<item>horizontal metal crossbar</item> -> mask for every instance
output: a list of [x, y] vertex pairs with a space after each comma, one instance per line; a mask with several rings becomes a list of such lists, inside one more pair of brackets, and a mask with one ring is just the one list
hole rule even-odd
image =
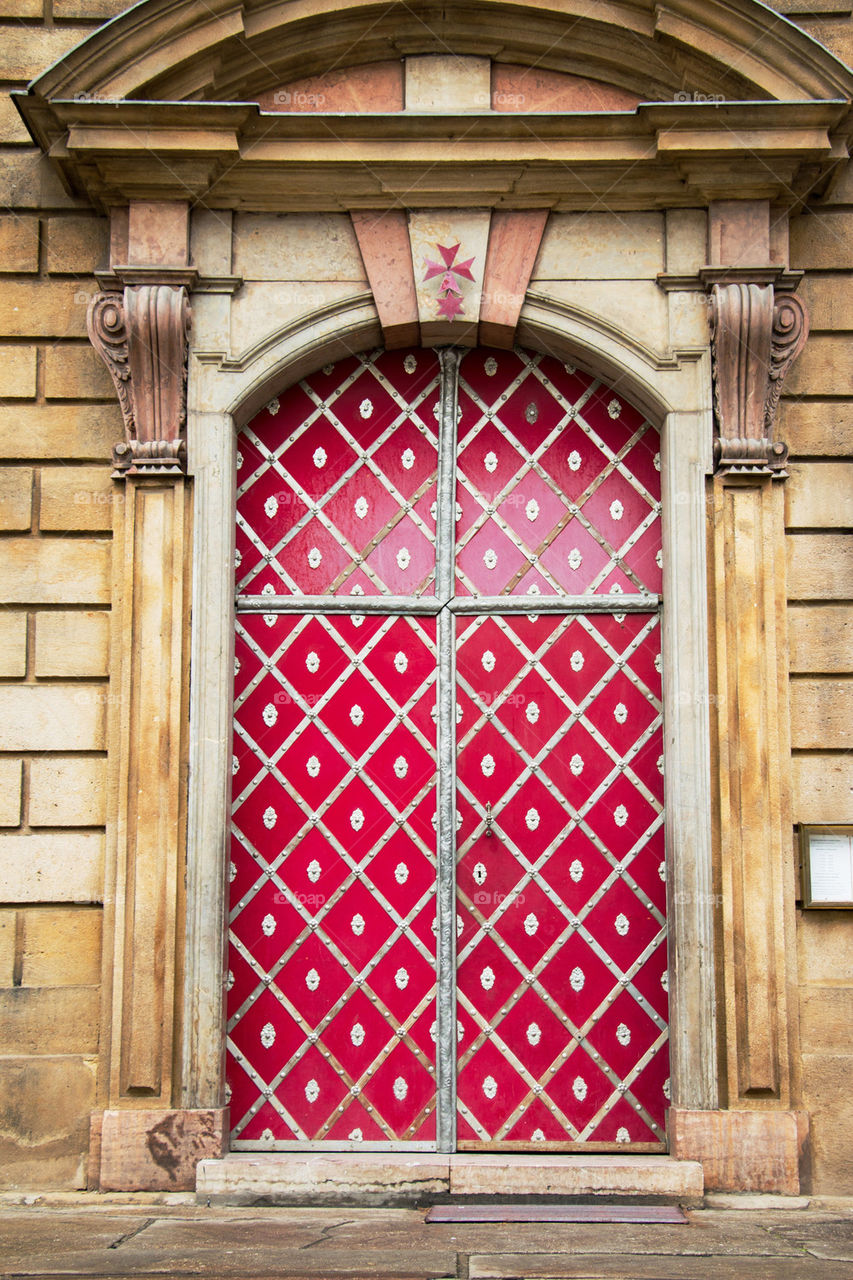
[[287, 595], [246, 595], [236, 597], [237, 612], [271, 614], [301, 614], [308, 613], [437, 615], [445, 607], [452, 613], [463, 615], [495, 614], [499, 613], [536, 615], [574, 613], [618, 614], [655, 612], [661, 605], [660, 595], [627, 593], [622, 595], [540, 596], [497, 596], [455, 597], [445, 602], [436, 599], [394, 596], [375, 596], [295, 597]]

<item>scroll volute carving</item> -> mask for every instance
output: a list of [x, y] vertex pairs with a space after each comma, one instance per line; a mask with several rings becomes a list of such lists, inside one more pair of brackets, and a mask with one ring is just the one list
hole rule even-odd
[[805, 306], [792, 294], [774, 294], [773, 285], [739, 284], [716, 284], [712, 291], [712, 349], [715, 413], [718, 435], [715, 444], [715, 464], [720, 473], [743, 477], [769, 475], [779, 479], [786, 476], [787, 445], [774, 439], [775, 417], [784, 377], [793, 361], [801, 351], [809, 332]]
[[123, 291], [96, 295], [89, 307], [87, 322], [90, 340], [104, 361], [113, 378], [123, 416], [126, 439], [115, 446], [113, 454], [117, 478], [130, 474], [179, 475], [185, 471], [186, 382], [190, 310], [186, 288], [169, 284], [131, 285]]

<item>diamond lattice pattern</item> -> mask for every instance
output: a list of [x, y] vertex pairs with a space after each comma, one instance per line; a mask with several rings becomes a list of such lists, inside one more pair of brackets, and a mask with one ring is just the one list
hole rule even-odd
[[[668, 1084], [659, 624], [656, 616], [618, 612], [608, 614], [468, 617], [457, 623], [458, 1119], [460, 1142], [661, 1145]], [[436, 1134], [436, 785], [437, 627], [434, 617], [326, 614], [319, 598], [316, 612], [240, 615], [236, 646], [228, 1023], [228, 1091], [236, 1149], [300, 1143], [430, 1143]], [[461, 363], [456, 521], [458, 595], [623, 593], [660, 590], [659, 460], [657, 432], [613, 390], [550, 357], [476, 350]], [[412, 351], [356, 357], [325, 368], [269, 404], [239, 436], [236, 577], [240, 594], [282, 596], [434, 594], [439, 369], [434, 352]]]
[[429, 1141], [435, 1136], [435, 731], [436, 628], [434, 618], [256, 615], [241, 616], [237, 633], [228, 1013], [228, 1081], [234, 1145], [255, 1147], [293, 1140], [343, 1142]]
[[476, 350], [466, 355], [460, 369], [457, 507], [457, 591], [459, 595], [659, 593], [661, 588], [660, 485], [660, 435], [631, 404], [595, 378], [553, 358], [522, 353]]
[[464, 1142], [661, 1143], [668, 1094], [667, 997], [659, 622], [655, 615], [460, 619], [458, 626], [458, 929], [459, 1139]]
[[347, 594], [415, 596], [434, 593], [435, 519], [439, 377], [437, 356], [428, 351], [378, 353], [347, 359], [314, 374], [269, 403], [240, 434], [237, 461], [237, 591], [242, 594], [300, 595]]

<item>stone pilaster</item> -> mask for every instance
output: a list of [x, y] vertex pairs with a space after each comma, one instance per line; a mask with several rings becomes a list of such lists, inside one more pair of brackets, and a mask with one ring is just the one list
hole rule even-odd
[[774, 417], [783, 375], [805, 341], [807, 329], [803, 306], [790, 294], [775, 299], [773, 285], [717, 284], [712, 291], [714, 392], [717, 438], [715, 443], [714, 516], [718, 724], [728, 1093], [730, 1106], [792, 1104], [790, 1021], [792, 1015], [787, 944], [793, 917], [794, 894], [791, 879], [790, 747], [788, 723], [784, 520], [781, 486], [773, 482], [785, 477], [786, 446], [774, 438]]
[[[181, 211], [130, 207], [128, 246], [133, 265], [114, 266], [109, 289], [92, 300], [88, 317], [90, 338], [113, 376], [123, 416], [126, 437], [114, 446], [114, 478], [121, 491], [115, 503], [110, 745], [112, 778], [105, 959], [104, 1079], [99, 1184], [104, 1189], [182, 1189], [193, 1185], [196, 1159], [222, 1151], [223, 1112], [176, 1111], [181, 1014], [180, 999], [184, 930], [187, 684], [191, 511], [185, 440], [187, 357], [190, 318], [186, 264], [181, 262]], [[166, 262], [156, 233], [165, 226], [172, 260]]]

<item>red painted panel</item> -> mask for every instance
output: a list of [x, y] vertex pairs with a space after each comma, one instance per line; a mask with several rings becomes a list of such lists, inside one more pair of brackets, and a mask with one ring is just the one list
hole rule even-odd
[[592, 616], [581, 618], [463, 618], [458, 625], [458, 674], [464, 705], [458, 739], [460, 836], [458, 884], [458, 1000], [463, 1033], [459, 1061], [459, 1132], [466, 1141], [632, 1143], [662, 1142], [667, 1099], [665, 922], [662, 871], [661, 735], [658, 620], [652, 615]]
[[434, 351], [381, 352], [328, 366], [270, 402], [238, 436], [236, 589], [242, 594], [424, 594], [433, 592], [437, 453], [438, 361]]
[[460, 372], [459, 465], [457, 495], [463, 514], [457, 526], [457, 590], [460, 595], [661, 592], [660, 485], [659, 433], [630, 405], [598, 380], [550, 357], [478, 349], [465, 355]]
[[414, 1024], [435, 1018], [435, 726], [435, 621], [400, 618], [302, 617], [248, 615], [238, 625], [231, 917], [228, 987], [229, 1081], [233, 1137], [240, 1143], [304, 1140], [355, 1141], [429, 1140], [435, 1134], [435, 1049]]
[[[668, 1091], [660, 634], [653, 615], [476, 617], [457, 623], [459, 1136], [463, 1141], [660, 1143]], [[435, 1139], [435, 882], [437, 635], [435, 619], [325, 614], [242, 615], [236, 642], [228, 1077], [234, 1140], [240, 1145], [429, 1141]], [[634, 409], [591, 377], [547, 357], [473, 350], [461, 363], [457, 565], [459, 594], [658, 592], [660, 587], [658, 434]], [[322, 370], [270, 403], [239, 436], [237, 587], [249, 594], [422, 594], [434, 591], [438, 367], [434, 352], [412, 351], [351, 358]]]

